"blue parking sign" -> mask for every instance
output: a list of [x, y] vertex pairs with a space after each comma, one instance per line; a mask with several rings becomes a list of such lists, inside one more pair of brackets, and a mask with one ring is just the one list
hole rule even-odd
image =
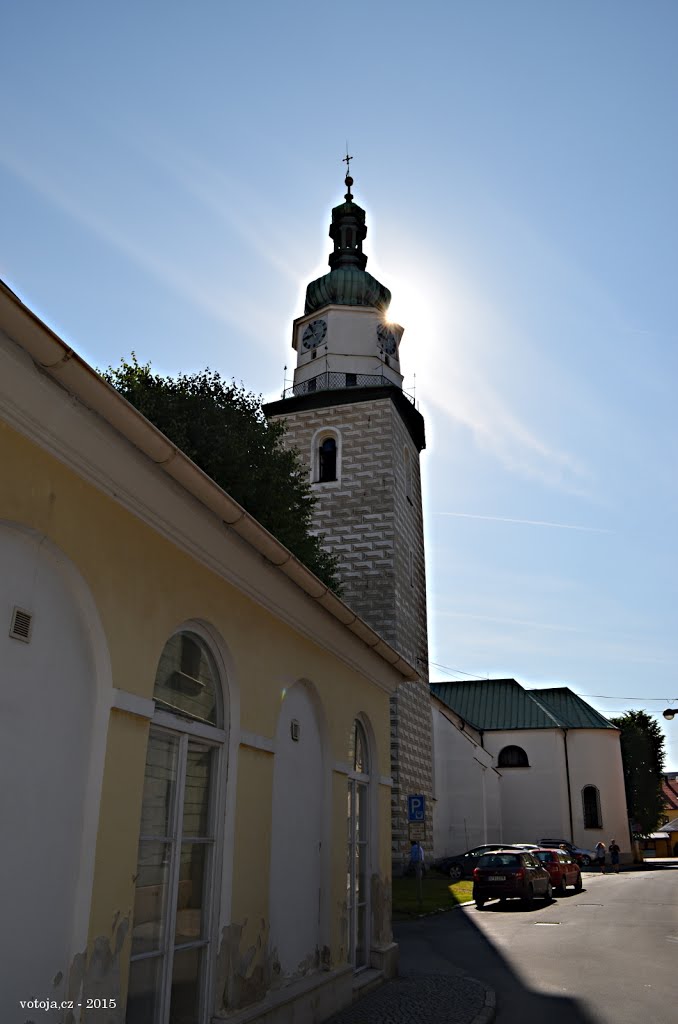
[[425, 822], [425, 796], [420, 793], [415, 795], [409, 795], [407, 799], [408, 805], [408, 822]]

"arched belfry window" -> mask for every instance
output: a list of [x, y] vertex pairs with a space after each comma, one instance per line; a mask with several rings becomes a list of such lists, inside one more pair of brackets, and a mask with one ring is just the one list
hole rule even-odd
[[219, 780], [225, 773], [223, 762], [225, 738], [221, 682], [213, 654], [203, 637], [190, 629], [171, 636], [164, 648], [157, 669], [154, 688], [155, 713], [149, 730], [139, 842], [126, 1024], [169, 1024], [174, 1021], [204, 1024], [210, 1015], [207, 988], [214, 935], [213, 909], [218, 905], [215, 883], [219, 864], [218, 833]]
[[498, 757], [498, 767], [529, 767], [528, 757], [524, 749], [516, 745], [508, 745], [501, 750]]
[[582, 790], [583, 815], [585, 828], [602, 828], [602, 821], [599, 790], [595, 785], [586, 785]]
[[370, 822], [370, 757], [365, 729], [359, 719], [355, 719], [352, 725], [349, 742], [348, 815], [347, 902], [349, 959], [356, 971], [369, 966], [371, 910], [370, 891], [371, 867]]
[[319, 482], [327, 482], [336, 480], [337, 476], [336, 472], [337, 460], [337, 447], [335, 437], [327, 437], [321, 442], [319, 450], [319, 471], [318, 478]]
[[310, 479], [313, 484], [319, 484], [338, 483], [341, 475], [341, 434], [338, 429], [327, 427], [322, 427], [313, 434], [311, 441], [311, 470]]

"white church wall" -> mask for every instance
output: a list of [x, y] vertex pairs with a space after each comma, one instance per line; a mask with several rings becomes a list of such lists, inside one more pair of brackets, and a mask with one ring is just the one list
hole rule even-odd
[[433, 834], [434, 857], [440, 857], [461, 852], [477, 845], [502, 840], [499, 783], [499, 776], [492, 768], [492, 757], [473, 741], [434, 707], [432, 711], [433, 724], [434, 774]]
[[[383, 357], [377, 332], [377, 326], [384, 319], [379, 311], [369, 306], [333, 306], [329, 305], [294, 321], [293, 344], [298, 353], [297, 365], [294, 371], [294, 384], [299, 385], [321, 373], [352, 373], [385, 376], [398, 387], [402, 387], [403, 378], [399, 368], [398, 350], [388, 355], [388, 363]], [[310, 349], [305, 348], [302, 339], [307, 326], [317, 320], [325, 321], [326, 333], [320, 344]], [[402, 328], [394, 324], [390, 327], [398, 339], [402, 334]], [[334, 386], [344, 387], [335, 382]]]
[[485, 747], [493, 756], [493, 763], [497, 765], [500, 750], [509, 745], [521, 747], [527, 755], [530, 767], [500, 768], [501, 813], [503, 829], [501, 839], [508, 843], [525, 843], [536, 842], [543, 837], [550, 836], [567, 838], [569, 834], [569, 817], [567, 807], [567, 787], [562, 733], [554, 729], [533, 729], [484, 732]]
[[[631, 858], [631, 850], [621, 756], [619, 733], [613, 729], [595, 730], [569, 730], [568, 735], [568, 748], [572, 798], [574, 842], [586, 848], [593, 848], [598, 841], [603, 841], [607, 846], [615, 838], [624, 854]], [[584, 828], [582, 789], [590, 785], [596, 786], [599, 793], [602, 828]]]

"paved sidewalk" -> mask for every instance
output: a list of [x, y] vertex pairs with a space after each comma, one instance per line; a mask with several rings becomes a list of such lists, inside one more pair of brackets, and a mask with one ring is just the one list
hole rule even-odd
[[[350, 1007], [331, 1018], [326, 1024], [489, 1024], [494, 1020], [496, 1003], [494, 991], [432, 951], [421, 932], [411, 926], [396, 930], [395, 940], [399, 942], [400, 970], [399, 977], [382, 985], [358, 1000]], [[461, 912], [455, 908], [450, 914]]]
[[487, 1024], [494, 1019], [495, 1007], [494, 991], [469, 976], [453, 977], [446, 975], [420, 974], [411, 976], [400, 977], [386, 983], [354, 1003], [351, 1007], [332, 1017], [328, 1024]]
[[[394, 924], [394, 938], [399, 944], [401, 976], [368, 992], [350, 1007], [331, 1018], [326, 1024], [489, 1024], [495, 1019], [496, 999], [494, 990], [465, 972], [437, 952], [427, 938], [426, 929], [417, 927], [417, 919]], [[620, 865], [621, 872], [664, 869], [678, 869], [678, 858], [652, 859], [642, 864]], [[601, 872], [593, 869], [584, 870], [583, 877], [586, 883], [596, 884]], [[464, 912], [453, 908], [445, 916]]]

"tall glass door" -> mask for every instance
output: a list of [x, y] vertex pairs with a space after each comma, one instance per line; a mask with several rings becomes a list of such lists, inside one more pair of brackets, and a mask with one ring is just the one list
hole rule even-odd
[[209, 949], [210, 881], [213, 869], [215, 835], [214, 824], [214, 785], [218, 747], [186, 733], [152, 726], [149, 737], [138, 858], [126, 1024], [203, 1024], [207, 1017], [205, 997]]
[[357, 971], [369, 966], [371, 908], [370, 903], [370, 886], [371, 882], [369, 832], [370, 828], [369, 811], [369, 762], [366, 736], [361, 723], [356, 719], [353, 724], [349, 747], [349, 765], [347, 823], [348, 831], [347, 884], [347, 903], [349, 960]]

